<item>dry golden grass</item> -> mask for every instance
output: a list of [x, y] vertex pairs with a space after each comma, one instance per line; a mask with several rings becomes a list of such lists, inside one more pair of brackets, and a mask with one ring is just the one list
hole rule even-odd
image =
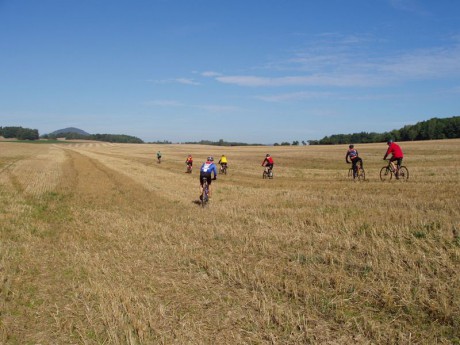
[[[9, 344], [454, 344], [460, 344], [460, 140], [402, 143], [410, 173], [410, 182], [381, 182], [378, 177], [386, 144], [356, 145], [363, 158], [368, 182], [353, 183], [347, 179], [346, 146], [286, 147], [235, 147], [227, 148], [185, 145], [132, 145], [92, 143], [50, 144], [0, 143], [0, 343]], [[217, 158], [223, 153], [229, 157], [229, 174], [214, 181], [214, 195], [206, 210], [198, 205], [198, 166], [210, 154]], [[263, 180], [261, 162], [268, 149], [275, 160], [275, 179]], [[190, 152], [196, 159], [192, 175], [185, 174], [185, 158]], [[163, 154], [163, 163], [156, 163], [155, 153], [159, 148]]]

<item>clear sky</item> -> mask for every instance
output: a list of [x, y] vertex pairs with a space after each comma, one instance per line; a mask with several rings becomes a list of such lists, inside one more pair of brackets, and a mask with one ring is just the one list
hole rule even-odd
[[285, 141], [319, 139], [326, 135], [367, 131], [383, 132], [435, 117], [460, 116], [460, 0], [450, 0], [130, 0], [0, 0], [0, 126], [19, 126], [37, 129], [43, 134], [67, 127], [76, 127], [91, 133], [127, 134], [139, 137], [145, 141], [168, 140], [175, 142], [210, 140], [238, 141], [267, 144]]

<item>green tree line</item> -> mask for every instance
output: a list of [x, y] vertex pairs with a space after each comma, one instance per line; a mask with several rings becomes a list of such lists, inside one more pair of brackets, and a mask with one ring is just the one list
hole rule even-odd
[[0, 127], [0, 135], [4, 137], [5, 138], [16, 138], [19, 140], [35, 140], [39, 139], [39, 133], [37, 129], [33, 129], [20, 127]]
[[336, 134], [329, 136], [327, 136], [319, 140], [310, 140], [307, 142], [311, 145], [322, 144], [320, 145], [359, 143], [365, 143], [384, 142], [390, 139], [397, 141], [431, 140], [436, 139], [445, 139], [460, 138], [460, 116], [454, 116], [456, 117], [444, 118], [433, 118], [429, 120], [416, 123], [415, 125], [407, 125], [399, 129], [396, 129], [389, 132], [380, 133], [372, 132], [364, 132], [349, 134]]
[[54, 139], [66, 137], [66, 140], [79, 139], [99, 141], [115, 143], [143, 143], [142, 139], [133, 136], [118, 134], [97, 134], [83, 135], [78, 133], [70, 132], [69, 133], [49, 134], [43, 135], [42, 138], [47, 139]]
[[185, 142], [185, 144], [197, 144], [204, 145], [223, 146], [262, 146], [262, 144], [252, 144], [240, 142], [228, 142], [222, 139], [221, 139], [218, 141], [202, 140], [198, 142]]

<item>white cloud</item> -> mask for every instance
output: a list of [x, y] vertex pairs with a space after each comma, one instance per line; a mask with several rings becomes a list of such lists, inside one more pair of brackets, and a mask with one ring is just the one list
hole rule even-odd
[[425, 16], [429, 15], [429, 12], [423, 8], [422, 7], [417, 0], [389, 0], [390, 5], [395, 9], [408, 12], [423, 16]]
[[387, 59], [385, 62], [378, 66], [382, 72], [391, 74], [396, 77], [407, 79], [438, 79], [460, 75], [460, 49], [458, 46], [451, 48], [441, 48], [415, 51], [391, 59]]
[[255, 98], [265, 101], [269, 102], [273, 102], [294, 101], [299, 100], [312, 99], [327, 98], [332, 96], [332, 93], [328, 92], [312, 92], [304, 91], [302, 92], [298, 92], [281, 94], [264, 96], [256, 96]]
[[250, 87], [272, 87], [295, 86], [325, 86], [348, 87], [363, 87], [375, 85], [381, 82], [380, 80], [374, 80], [367, 75], [329, 75], [294, 76], [278, 77], [239, 76], [224, 76], [216, 78], [220, 83], [231, 84]]
[[210, 71], [206, 71], [200, 74], [203, 76], [206, 77], [216, 77], [221, 75], [221, 73]]
[[192, 79], [182, 78], [179, 78], [175, 79], [175, 81], [181, 84], [192, 85], [199, 85], [201, 84], [197, 82]]
[[151, 106], [172, 107], [182, 107], [183, 105], [183, 104], [177, 101], [173, 100], [151, 100], [153, 101], [149, 101], [145, 102], [146, 105]]
[[156, 84], [169, 84], [176, 83], [188, 85], [200, 85], [200, 83], [188, 78], [172, 78], [170, 79], [162, 79], [160, 80], [148, 79], [147, 82], [155, 83]]
[[[456, 42], [449, 46], [403, 52], [398, 54], [377, 56], [368, 53], [369, 49], [363, 49], [356, 52], [340, 48], [336, 53], [327, 49], [323, 52], [300, 52], [282, 62], [270, 65], [265, 71], [269, 70], [278, 76], [260, 75], [225, 75], [214, 73], [205, 75], [222, 83], [248, 87], [328, 86], [333, 87], [374, 87], [404, 83], [409, 81], [425, 79], [430, 80], [437, 80], [460, 76], [460, 45]], [[290, 75], [279, 76], [283, 72], [289, 71]]]

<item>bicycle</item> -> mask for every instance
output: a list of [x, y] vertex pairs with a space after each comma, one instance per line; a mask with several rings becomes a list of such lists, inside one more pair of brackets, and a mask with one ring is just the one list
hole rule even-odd
[[186, 166], [186, 173], [192, 173], [192, 165], [188, 164], [186, 164], [187, 168]]
[[270, 167], [265, 167], [265, 168], [263, 172], [263, 179], [273, 179], [274, 176], [273, 171]]
[[388, 165], [381, 168], [380, 173], [380, 177], [381, 181], [390, 181], [392, 178], [394, 174], [396, 178], [403, 181], [407, 181], [409, 178], [409, 172], [406, 166], [400, 166], [397, 176], [396, 173], [396, 168], [394, 164], [391, 160], [388, 160]]
[[227, 170], [228, 168], [226, 164], [222, 164], [220, 169], [220, 173], [223, 174], [227, 175], [225, 174], [227, 174]]
[[356, 165], [356, 176], [354, 176], [353, 168], [351, 167], [348, 171], [348, 177], [354, 180], [356, 179], [359, 181], [365, 181], [365, 171], [360, 162], [359, 161]]
[[204, 208], [209, 200], [209, 187], [208, 182], [206, 177], [203, 177], [202, 180], [203, 181], [202, 188], [202, 193], [200, 197], [201, 205]]
[[[201, 205], [203, 208], [205, 207], [209, 200], [209, 186], [208, 182], [207, 177], [202, 177], [202, 183], [203, 181], [202, 188], [202, 194], [200, 195], [200, 199]], [[216, 181], [216, 177], [215, 177], [211, 179]]]

